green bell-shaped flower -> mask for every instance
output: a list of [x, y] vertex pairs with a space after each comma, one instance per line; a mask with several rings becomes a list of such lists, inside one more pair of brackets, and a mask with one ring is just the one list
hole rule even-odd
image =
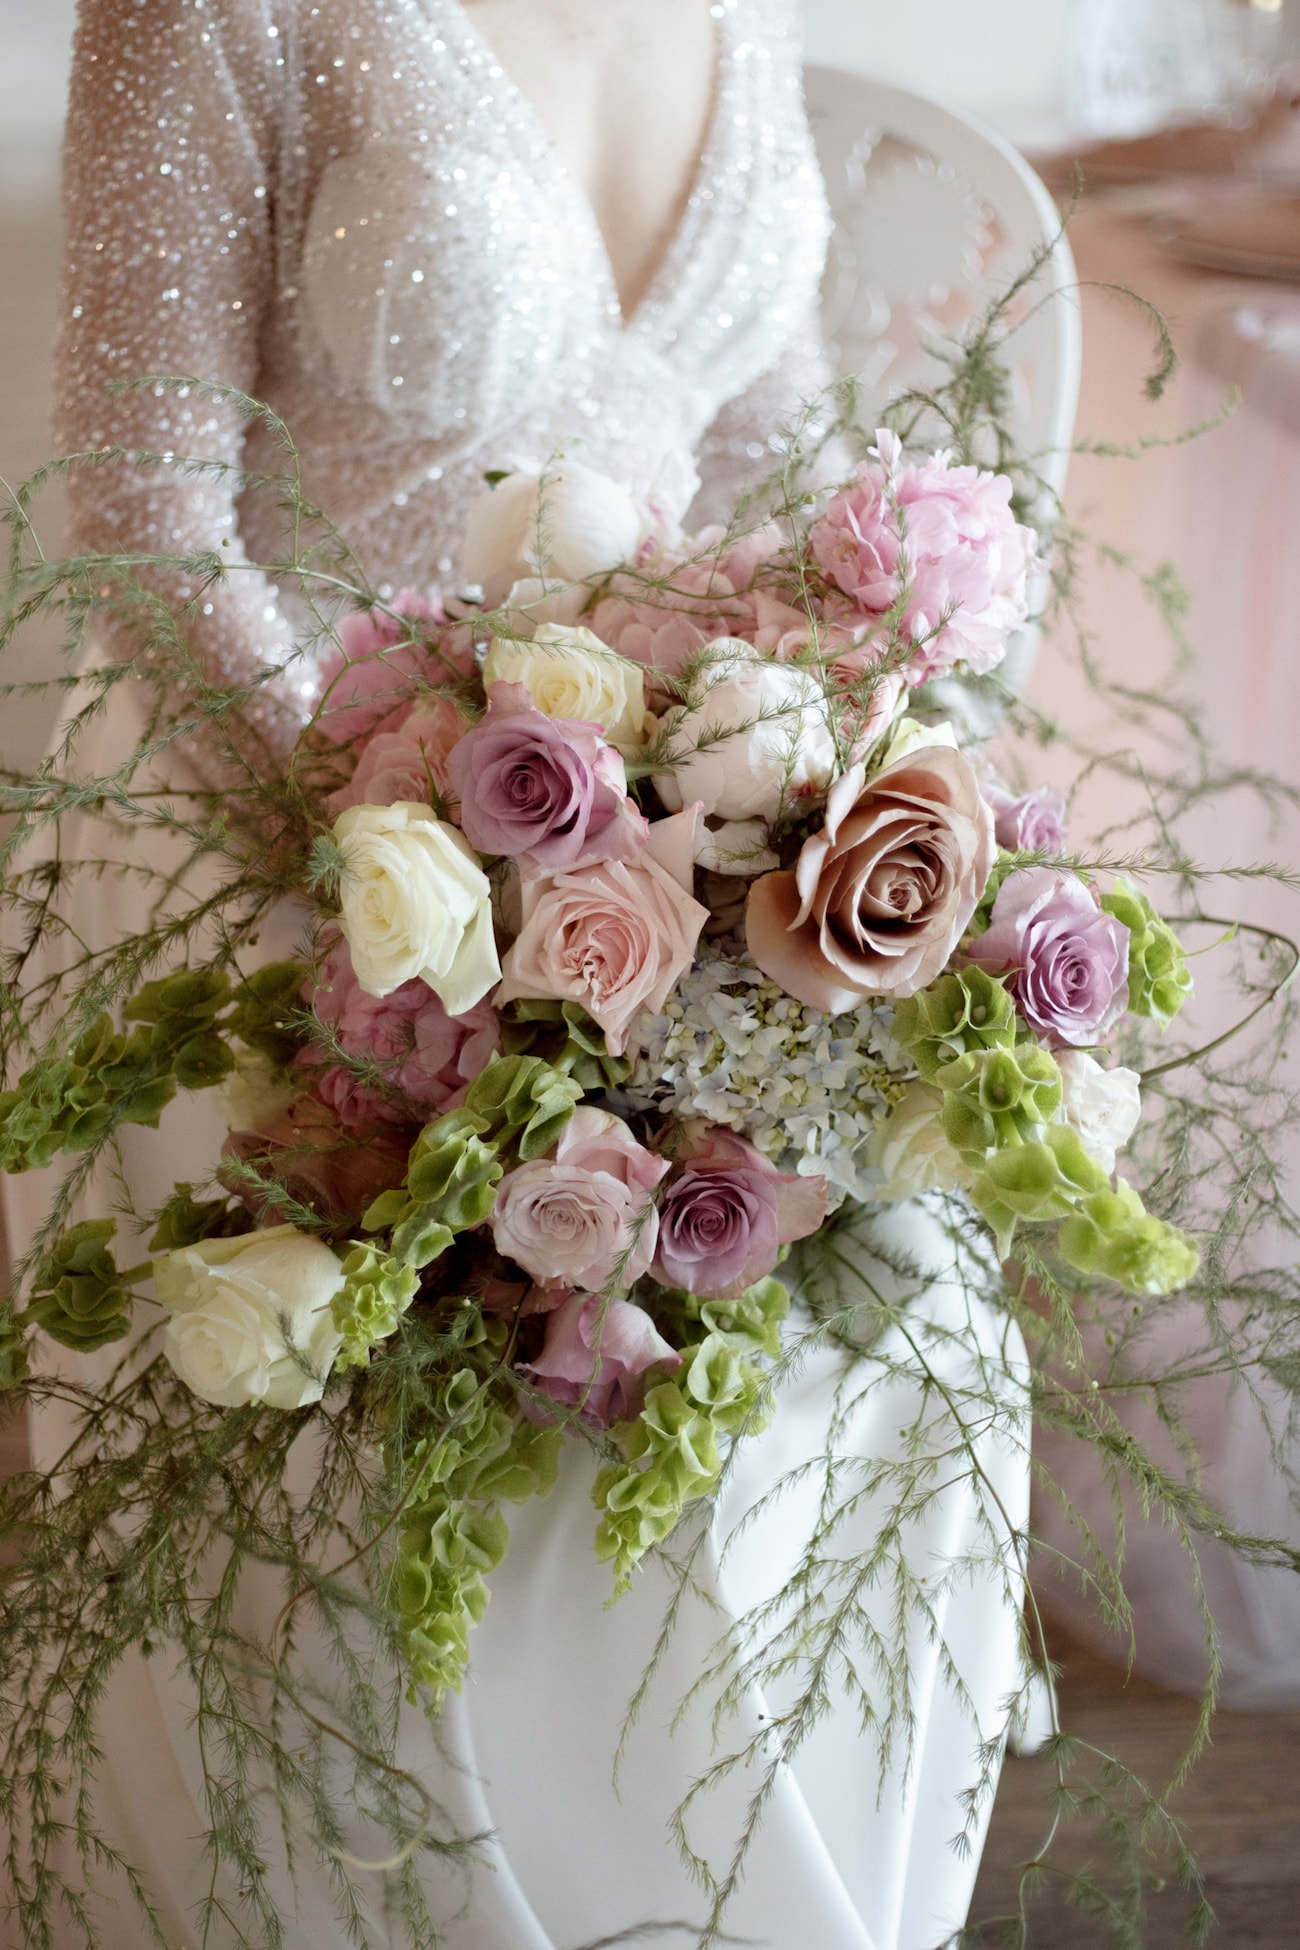
[[1128, 976], [1130, 1012], [1154, 1018], [1163, 1028], [1173, 1019], [1193, 992], [1193, 982], [1181, 941], [1156, 912], [1145, 893], [1122, 877], [1111, 892], [1102, 897], [1101, 907], [1128, 928], [1130, 938]]
[[972, 1050], [939, 1067], [933, 1081], [945, 1093], [941, 1121], [946, 1137], [969, 1163], [979, 1164], [989, 1151], [1024, 1144], [1042, 1126], [1049, 1124], [1059, 1111], [1064, 1086], [1056, 1060], [1034, 1040], [1030, 1039], [1013, 1046]]
[[1199, 1252], [1188, 1236], [1148, 1212], [1134, 1189], [1121, 1178], [1113, 1190], [1109, 1188], [1087, 1195], [1080, 1207], [1061, 1227], [1058, 1243], [1062, 1256], [1080, 1271], [1114, 1281], [1129, 1292], [1162, 1296], [1179, 1290], [1193, 1278], [1199, 1264]]
[[934, 1082], [940, 1069], [967, 1052], [1011, 1046], [1016, 1042], [1017, 1022], [1013, 1000], [1000, 979], [980, 968], [973, 967], [941, 976], [928, 987], [898, 1003], [894, 1020], [894, 1037], [910, 1053], [923, 1080]]

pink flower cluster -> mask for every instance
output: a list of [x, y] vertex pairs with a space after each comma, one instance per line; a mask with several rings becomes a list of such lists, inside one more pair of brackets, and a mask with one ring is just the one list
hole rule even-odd
[[881, 431], [873, 459], [859, 467], [854, 482], [835, 497], [810, 532], [810, 547], [823, 573], [844, 594], [865, 624], [878, 623], [901, 604], [901, 627], [914, 641], [915, 655], [907, 670], [908, 681], [916, 685], [950, 670], [961, 661], [975, 674], [991, 671], [1004, 656], [1008, 637], [1027, 620], [1029, 579], [1038, 565], [1036, 537], [1011, 511], [1012, 486], [1007, 477], [956, 464], [943, 452], [918, 463], [905, 462], [896, 435]]
[[456, 1107], [468, 1085], [501, 1048], [497, 1012], [486, 1002], [453, 1019], [427, 984], [415, 978], [381, 1000], [360, 988], [346, 943], [332, 931], [314, 981], [308, 983], [304, 998], [346, 1055], [376, 1063], [386, 1088], [372, 1089], [351, 1067], [329, 1060], [319, 1047], [309, 1046], [299, 1054], [298, 1065], [309, 1074], [318, 1097], [349, 1127], [375, 1122], [406, 1123]]
[[433, 686], [469, 676], [474, 668], [470, 630], [449, 618], [437, 591], [424, 595], [410, 588], [400, 591], [389, 606], [391, 613], [375, 610], [350, 614], [337, 626], [337, 639], [320, 661], [323, 701], [318, 720], [319, 729], [337, 746], [345, 747], [380, 730], [392, 729], [395, 718], [405, 716], [417, 686]]

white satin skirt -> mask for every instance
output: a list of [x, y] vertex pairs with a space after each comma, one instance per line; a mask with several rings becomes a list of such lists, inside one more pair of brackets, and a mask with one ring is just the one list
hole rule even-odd
[[[647, 1560], [628, 1595], [610, 1606], [611, 1572], [594, 1558], [593, 1457], [581, 1441], [568, 1446], [553, 1494], [510, 1513], [511, 1541], [474, 1640], [467, 1684], [434, 1725], [418, 1707], [402, 1707], [396, 1760], [428, 1790], [440, 1835], [482, 1838], [465, 1863], [425, 1856], [421, 1876], [444, 1950], [573, 1950], [625, 1934], [690, 1950], [710, 1909], [671, 1832], [672, 1816], [693, 1783], [721, 1756], [751, 1747], [749, 1761], [692, 1804], [687, 1838], [718, 1879], [725, 1877], [757, 1787], [772, 1776], [738, 1890], [722, 1918], [725, 1935], [768, 1950], [936, 1950], [966, 1919], [996, 1783], [996, 1755], [1023, 1680], [1019, 1607], [1029, 1488], [1027, 1368], [1019, 1330], [970, 1292], [945, 1231], [923, 1208], [903, 1207], [881, 1221], [890, 1260], [911, 1259], [916, 1275], [865, 1268], [878, 1289], [910, 1298], [904, 1322], [850, 1370], [842, 1351], [819, 1344], [789, 1370], [769, 1430], [743, 1444], [703, 1539], [687, 1524], [669, 1548], [678, 1557], [696, 1541], [690, 1587], [630, 1730], [627, 1711], [651, 1662], [676, 1585], [666, 1563]], [[210, 1888], [203, 1781], [189, 1685], [166, 1648], [125, 1658], [101, 1703], [98, 1817], [112, 1839], [140, 1868], [172, 1946], [197, 1944], [196, 1907]], [[826, 1673], [827, 1707], [791, 1758], [770, 1769], [763, 1736], [790, 1708], [803, 1679], [797, 1669], [770, 1695], [751, 1685], [730, 1720], [711, 1726], [712, 1687], [681, 1709], [732, 1625], [783, 1591], [817, 1522], [826, 1471], [803, 1467], [831, 1450], [846, 1514], [829, 1549], [838, 1560], [870, 1554], [900, 1502], [900, 1481], [918, 1470], [924, 1487], [857, 1597], [858, 1619]], [[159, 1202], [177, 1178], [207, 1175], [223, 1130], [201, 1097], [172, 1104], [159, 1132], [124, 1132], [124, 1167], [141, 1210]], [[267, 1800], [266, 1870], [288, 1950], [342, 1950], [351, 1940], [305, 1829], [295, 1835], [295, 1878]], [[82, 938], [99, 943], [140, 924], [138, 883], [108, 875], [80, 890], [77, 917]], [[19, 1250], [40, 1220], [51, 1182], [43, 1172], [4, 1181], [10, 1243]], [[266, 1644], [286, 1594], [269, 1570], [249, 1575], [238, 1604], [242, 1632]], [[100, 1950], [137, 1950], [146, 1933], [124, 1889], [105, 1888], [98, 1900]], [[87, 772], [131, 740], [131, 691], [121, 686], [80, 762]], [[407, 1940], [386, 1914], [380, 1875], [354, 1869], [377, 1945]], [[37, 1460], [50, 1467], [66, 1443], [65, 1411], [49, 1409], [34, 1429]], [[307, 1636], [300, 1649], [307, 1678], [329, 1691], [326, 1653]], [[375, 1834], [358, 1831], [344, 1846], [360, 1859], [376, 1855]], [[79, 1363], [84, 1375], [100, 1371], [113, 1350]], [[890, 1715], [886, 1749], [869, 1720]], [[914, 1459], [898, 1478], [875, 1465]], [[974, 1812], [963, 1797], [984, 1783]], [[237, 1909], [238, 1889], [217, 1885]]]

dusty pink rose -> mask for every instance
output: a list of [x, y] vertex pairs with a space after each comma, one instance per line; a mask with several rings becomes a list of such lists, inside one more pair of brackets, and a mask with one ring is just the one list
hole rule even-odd
[[1049, 786], [1041, 786], [1019, 797], [1008, 793], [996, 784], [984, 783], [982, 790], [994, 814], [996, 839], [999, 846], [1009, 851], [1038, 851], [1051, 854], [1062, 853], [1066, 842], [1065, 800], [1059, 791]]
[[970, 958], [989, 970], [1009, 976], [1008, 984], [1026, 1021], [1052, 1045], [1087, 1046], [1104, 1036], [1128, 1005], [1129, 929], [1101, 909], [1091, 889], [1076, 874], [1036, 866], [1011, 873], [998, 890], [988, 931], [974, 942]]
[[731, 1132], [710, 1128], [696, 1137], [672, 1179], [661, 1204], [659, 1242], [651, 1272], [661, 1283], [708, 1298], [731, 1299], [774, 1270], [781, 1246], [815, 1232], [825, 1219], [827, 1199], [825, 1178], [782, 1175], [761, 1153]]
[[630, 1192], [651, 1195], [669, 1170], [668, 1161], [640, 1143], [622, 1118], [587, 1104], [577, 1107], [555, 1147], [556, 1162], [613, 1178]]
[[[395, 616], [375, 610], [350, 614], [337, 626], [337, 638], [321, 659], [321, 681], [324, 698], [318, 722], [320, 730], [336, 745], [348, 745], [379, 729], [390, 729], [395, 713], [409, 705], [422, 684], [433, 687], [470, 675], [474, 667], [470, 632], [449, 620], [437, 590], [425, 594], [404, 588], [389, 605]], [[404, 641], [411, 631], [400, 619], [407, 619], [437, 641], [432, 644]]]
[[943, 452], [919, 464], [904, 462], [897, 437], [884, 431], [877, 434], [876, 458], [860, 466], [853, 483], [835, 496], [810, 533], [810, 547], [822, 571], [869, 617], [882, 617], [904, 598], [902, 627], [916, 643], [916, 656], [907, 676], [918, 684], [964, 661], [975, 673], [991, 670], [1004, 656], [1008, 635], [1024, 624], [1028, 611], [1028, 581], [1038, 564], [1036, 537], [1011, 512], [1012, 485], [1007, 477], [956, 464]]
[[913, 750], [865, 783], [865, 767], [855, 764], [836, 782], [827, 798], [824, 829], [805, 842], [795, 869], [766, 875], [752, 886], [745, 915], [749, 950], [760, 969], [803, 1003], [831, 1014], [845, 1012], [872, 995], [908, 996], [940, 974], [974, 912], [994, 858], [993, 821], [971, 766], [953, 747], [936, 745]]
[[624, 761], [592, 724], [548, 717], [533, 706], [531, 695], [521, 684], [497, 683], [492, 686], [488, 713], [449, 754], [448, 773], [459, 804], [458, 820], [469, 841], [481, 854], [513, 856], [532, 875], [566, 871], [602, 860], [632, 858], [646, 840], [647, 821], [627, 799]]
[[363, 747], [357, 768], [348, 784], [330, 796], [327, 807], [335, 817], [349, 807], [362, 804], [391, 805], [400, 802], [432, 803], [432, 794], [446, 802], [450, 792], [448, 759], [462, 737], [470, 730], [469, 722], [449, 698], [431, 693], [417, 700], [391, 729], [375, 732]]
[[501, 1049], [500, 1026], [495, 1010], [485, 1001], [453, 1019], [430, 987], [417, 977], [380, 1000], [362, 989], [357, 982], [346, 943], [332, 932], [316, 980], [307, 984], [304, 997], [347, 1055], [376, 1062], [390, 1090], [372, 1090], [345, 1065], [332, 1064], [318, 1047], [300, 1051], [298, 1066], [312, 1072], [316, 1092], [351, 1126], [380, 1119], [396, 1123], [419, 1122], [427, 1115], [456, 1107], [469, 1084]]
[[553, 998], [578, 1001], [604, 1031], [611, 1054], [623, 1053], [632, 1019], [643, 1010], [659, 1011], [676, 981], [690, 966], [708, 911], [691, 897], [700, 808], [696, 806], [650, 825], [647, 842], [633, 861], [603, 863], [523, 884], [521, 932], [503, 961], [503, 980], [495, 998], [500, 1005], [515, 998]]
[[652, 1193], [668, 1166], [638, 1143], [626, 1125], [611, 1115], [584, 1106], [576, 1111], [552, 1158], [527, 1162], [502, 1179], [491, 1223], [498, 1251], [525, 1269], [540, 1284], [600, 1290], [616, 1279], [621, 1287], [630, 1287], [648, 1268], [653, 1257], [658, 1226]]
[[[223, 1157], [255, 1165], [261, 1174], [280, 1182], [296, 1200], [338, 1224], [355, 1224], [376, 1196], [403, 1183], [410, 1143], [380, 1121], [348, 1127], [333, 1109], [313, 1095], [305, 1095], [260, 1132], [231, 1132], [223, 1146]], [[254, 1215], [278, 1221], [284, 1217], [259, 1189], [227, 1174], [223, 1179]]]
[[[636, 1418], [643, 1406], [647, 1373], [654, 1368], [670, 1374], [682, 1366], [682, 1357], [659, 1335], [646, 1311], [624, 1300], [576, 1292], [549, 1316], [543, 1349], [534, 1362], [521, 1364], [519, 1371], [561, 1408], [580, 1410], [582, 1420], [601, 1429]], [[535, 1422], [549, 1419], [540, 1405], [521, 1396], [520, 1407]]]

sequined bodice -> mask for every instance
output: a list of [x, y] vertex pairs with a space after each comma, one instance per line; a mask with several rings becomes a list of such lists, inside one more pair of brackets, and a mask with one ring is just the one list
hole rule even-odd
[[[709, 131], [681, 222], [643, 300], [625, 320], [596, 216], [524, 94], [507, 76], [458, 0], [148, 0], [84, 0], [69, 121], [67, 208], [69, 237], [58, 407], [59, 437], [71, 448], [114, 441], [278, 470], [275, 435], [233, 402], [148, 394], [105, 399], [104, 381], [160, 371], [222, 380], [269, 403], [286, 421], [298, 449], [304, 495], [328, 511], [381, 588], [448, 578], [468, 499], [488, 469], [568, 450], [644, 492], [677, 449], [697, 450], [714, 501], [766, 469], [765, 438], [820, 378], [810, 326], [827, 234], [826, 202], [802, 108], [794, 0], [715, 0], [717, 75]], [[74, 540], [92, 547], [219, 547], [233, 564], [273, 558], [282, 540], [273, 497], [234, 495], [230, 482], [113, 469], [74, 488]], [[285, 648], [290, 630], [273, 589], [251, 573], [234, 574], [198, 626], [202, 652], [227, 679]]]

